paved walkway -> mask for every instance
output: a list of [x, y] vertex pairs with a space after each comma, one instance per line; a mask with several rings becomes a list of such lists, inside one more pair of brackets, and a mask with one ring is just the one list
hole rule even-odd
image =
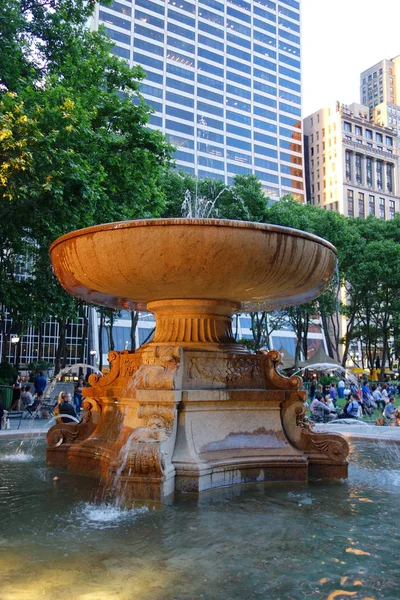
[[55, 419], [22, 419], [18, 430], [19, 419], [10, 419], [10, 429], [4, 430], [0, 430], [0, 440], [5, 439], [11, 439], [15, 438], [28, 437], [32, 435], [41, 435], [45, 436], [49, 428], [55, 423]]

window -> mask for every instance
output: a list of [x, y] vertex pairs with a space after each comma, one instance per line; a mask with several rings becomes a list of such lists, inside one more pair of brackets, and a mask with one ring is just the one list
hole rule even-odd
[[356, 153], [355, 158], [355, 163], [356, 177], [356, 181], [358, 184], [362, 184], [362, 156]]
[[178, 21], [193, 28], [194, 30], [195, 24], [195, 19], [191, 18], [186, 15], [176, 11], [169, 9], [168, 12], [168, 19], [173, 19]]
[[171, 92], [167, 91], [166, 94], [166, 99], [167, 101], [172, 103], [190, 107], [190, 108], [194, 108], [194, 101], [191, 97], [186, 95], [184, 96]]
[[167, 137], [171, 144], [177, 147], [177, 148], [194, 149], [194, 141], [178, 135], [174, 134], [167, 134]]
[[212, 159], [207, 156], [203, 156], [199, 155], [198, 160], [199, 165], [214, 169], [223, 171], [224, 169], [224, 163], [215, 159]]
[[385, 199], [381, 197], [379, 199], [379, 214], [380, 218], [385, 219]]
[[134, 54], [134, 61], [139, 64], [148, 66], [161, 70], [163, 69], [163, 62], [142, 54], [135, 51]]
[[383, 141], [383, 137], [381, 133], [376, 133], [375, 136], [376, 140], [378, 143], [382, 143]]
[[351, 152], [346, 150], [345, 155], [345, 161], [346, 179], [347, 181], [351, 181], [352, 177], [352, 169], [351, 160], [352, 154]]
[[348, 188], [347, 193], [347, 208], [348, 216], [354, 216], [354, 194], [353, 190], [349, 190]]
[[358, 213], [360, 218], [365, 218], [365, 208], [364, 197], [364, 193], [359, 192], [358, 195]]
[[226, 126], [226, 131], [233, 134], [238, 136], [247, 138], [251, 138], [251, 130], [249, 129], [245, 129], [241, 127], [228, 123]]
[[343, 125], [344, 131], [347, 132], [351, 132], [352, 130], [352, 128], [351, 123], [347, 122], [344, 122]]
[[382, 161], [376, 161], [376, 187], [381, 190], [383, 189], [382, 177], [383, 175], [383, 165]]
[[174, 131], [179, 132], [192, 136], [194, 135], [194, 128], [191, 126], [187, 125], [183, 123], [176, 122], [175, 120], [168, 120], [167, 118], [166, 123], [166, 129]]
[[201, 97], [216, 103], [223, 105], [223, 96], [217, 93], [198, 87], [197, 94], [198, 97]]
[[252, 162], [252, 157], [249, 155], [238, 152], [234, 150], [227, 150], [227, 156], [228, 160], [235, 161], [235, 162], [251, 164]]
[[167, 64], [167, 73], [174, 75], [194, 81], [194, 73], [192, 72], [177, 66], [171, 64]]
[[194, 54], [195, 49], [194, 45], [190, 44], [190, 43], [171, 36], [167, 36], [167, 42], [168, 46], [171, 46], [179, 49], [190, 54]]
[[246, 115], [244, 115], [227, 110], [226, 113], [226, 119], [231, 120], [247, 125], [251, 126], [251, 117]]
[[391, 193], [393, 193], [393, 165], [389, 163], [387, 164], [386, 165], [386, 181], [387, 191]]
[[[134, 47], [139, 49], [144, 50], [153, 54], [163, 57], [164, 53], [164, 47], [149, 43], [148, 41], [142, 40], [138, 38], [134, 38]], [[123, 36], [126, 37], [128, 36]]]
[[121, 28], [126, 29], [130, 31], [131, 27], [131, 23], [130, 21], [109, 13], [100, 10], [99, 13], [99, 19], [105, 23], [109, 23]]
[[121, 33], [113, 30], [107, 27], [104, 28], [104, 29], [111, 39], [130, 45], [130, 36]]
[[116, 46], [114, 46], [111, 50], [110, 52], [121, 57], [129, 60], [130, 58], [130, 50]]
[[197, 79], [198, 83], [206, 86], [223, 91], [223, 86], [224, 88], [223, 82], [213, 78], [198, 73]]
[[170, 116], [179, 118], [190, 122], [193, 121], [193, 112], [186, 111], [178, 108], [176, 107], [166, 105], [166, 114]]
[[392, 219], [395, 217], [395, 201], [393, 200], [389, 200], [389, 218]]
[[392, 137], [388, 136], [387, 135], [385, 139], [386, 145], [391, 146], [393, 145], [393, 141]]
[[188, 30], [177, 25], [172, 22], [168, 22], [168, 32], [171, 33], [185, 37], [191, 40], [195, 40], [195, 32], [193, 31]]
[[362, 127], [361, 127], [357, 125], [355, 127], [355, 134], [361, 136], [362, 136]]
[[229, 146], [251, 152], [251, 143], [245, 141], [240, 139], [233, 138], [228, 136], [226, 139], [226, 144]]
[[373, 195], [369, 195], [369, 214], [371, 215], [375, 215], [375, 196]]
[[260, 82], [256, 80], [255, 80], [253, 85], [254, 89], [264, 92], [273, 96], [277, 95], [276, 94], [276, 88], [269, 85], [265, 83]]
[[[218, 37], [223, 38], [224, 36], [224, 31], [220, 29], [218, 29], [212, 26], [207, 23], [203, 23], [203, 22], [199, 20], [198, 23], [198, 29], [205, 32], [215, 36]], [[193, 31], [193, 36], [195, 35]]]
[[366, 157], [366, 184], [368, 187], [372, 187], [372, 158], [370, 157]]

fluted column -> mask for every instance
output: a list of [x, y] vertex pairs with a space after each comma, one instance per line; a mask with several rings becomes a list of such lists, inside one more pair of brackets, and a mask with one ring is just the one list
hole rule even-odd
[[196, 347], [200, 349], [204, 346], [220, 346], [231, 345], [235, 343], [232, 331], [232, 314], [239, 310], [239, 305], [233, 302], [218, 300], [177, 300], [148, 302], [147, 309], [155, 314], [156, 328], [152, 344], [161, 345], [174, 345]]

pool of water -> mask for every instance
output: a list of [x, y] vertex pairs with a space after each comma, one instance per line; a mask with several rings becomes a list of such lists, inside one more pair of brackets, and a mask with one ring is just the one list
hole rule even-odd
[[400, 599], [399, 548], [400, 490], [400, 446], [359, 443], [352, 445], [350, 475], [348, 481], [303, 485], [270, 485], [260, 484], [211, 492], [199, 497], [180, 496], [160, 508], [140, 506], [127, 510], [96, 503], [97, 489], [95, 481], [45, 467], [45, 447], [42, 441], [37, 445], [8, 440], [0, 443], [0, 600], [34, 600], [46, 598], [53, 600], [247, 600], [253, 599], [396, 600]]

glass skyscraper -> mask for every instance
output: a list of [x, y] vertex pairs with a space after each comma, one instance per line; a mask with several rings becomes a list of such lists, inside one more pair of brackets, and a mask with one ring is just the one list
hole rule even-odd
[[113, 52], [133, 64], [141, 64], [147, 76], [142, 85], [142, 94], [155, 111], [151, 118], [151, 126], [159, 128], [178, 149], [175, 156], [178, 168], [201, 177], [224, 179], [229, 184], [235, 174], [255, 173], [261, 180], [265, 191], [275, 199], [288, 192], [300, 200], [304, 199], [303, 182], [300, 58], [300, 6], [298, 0], [117, 0], [109, 7], [99, 4], [92, 26], [104, 25], [108, 34], [116, 42]]

